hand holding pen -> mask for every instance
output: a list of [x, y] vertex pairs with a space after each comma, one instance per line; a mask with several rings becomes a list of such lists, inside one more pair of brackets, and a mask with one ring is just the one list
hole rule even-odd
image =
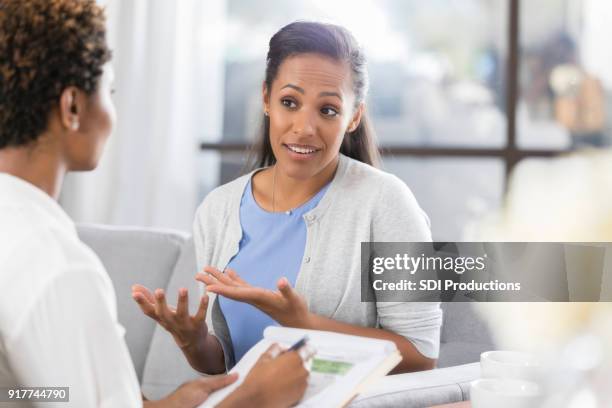
[[[306, 342], [303, 338], [301, 345], [297, 343], [285, 351], [277, 344], [270, 346], [262, 355], [249, 372], [243, 382], [236, 391], [236, 395], [243, 396], [248, 395], [248, 406], [282, 407], [293, 406], [302, 398], [306, 389], [309, 373], [300, 352], [305, 349]], [[232, 401], [231, 396], [219, 406], [227, 402], [230, 407], [246, 401]]]

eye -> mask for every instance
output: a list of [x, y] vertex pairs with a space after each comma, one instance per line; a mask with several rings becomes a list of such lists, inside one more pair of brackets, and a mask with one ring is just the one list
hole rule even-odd
[[320, 110], [320, 111], [324, 116], [329, 117], [331, 118], [339, 115], [339, 114], [338, 110], [332, 107], [325, 107]]
[[286, 107], [290, 109], [294, 109], [298, 107], [297, 106], [296, 102], [291, 99], [285, 98], [281, 100], [281, 104]]

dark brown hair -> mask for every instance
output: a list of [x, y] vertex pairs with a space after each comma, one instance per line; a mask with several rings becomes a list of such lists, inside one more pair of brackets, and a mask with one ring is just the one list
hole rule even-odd
[[[306, 53], [315, 53], [330, 57], [339, 61], [347, 62], [351, 69], [353, 84], [353, 90], [356, 97], [356, 107], [365, 100], [369, 84], [366, 59], [362, 50], [350, 32], [344, 28], [337, 25], [298, 21], [283, 27], [271, 38], [267, 55], [265, 83], [269, 92], [272, 88], [272, 83], [276, 78], [280, 65], [289, 57]], [[354, 131], [346, 134], [340, 149], [340, 153], [370, 165], [377, 166], [379, 162], [379, 154], [375, 141], [375, 135], [365, 111], [359, 125]], [[252, 149], [250, 162], [252, 168], [272, 166], [276, 161], [270, 142], [269, 130], [270, 126], [269, 118], [264, 116], [258, 140]]]
[[49, 114], [58, 103], [62, 93], [68, 86], [74, 86], [92, 95], [97, 89], [104, 65], [112, 57], [106, 43], [105, 15], [103, 11], [94, 0], [0, 0], [0, 149], [10, 146], [21, 146], [34, 142], [47, 127]]

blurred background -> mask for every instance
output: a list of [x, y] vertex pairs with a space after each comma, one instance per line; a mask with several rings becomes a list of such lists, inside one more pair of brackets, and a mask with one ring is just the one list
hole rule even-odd
[[246, 151], [261, 122], [261, 87], [269, 38], [283, 25], [296, 20], [313, 20], [337, 23], [351, 30], [368, 54], [371, 86], [367, 104], [384, 154], [384, 169], [406, 181], [431, 219], [435, 241], [462, 240], [468, 227], [485, 214], [500, 207], [510, 172], [519, 161], [532, 157], [550, 157], [581, 148], [605, 148], [612, 140], [612, 47], [607, 43], [612, 36], [612, 3], [608, 0], [359, 0], [178, 0], [106, 0], [110, 44], [114, 51], [115, 82], [118, 125], [99, 168], [91, 174], [76, 174], [67, 180], [61, 203], [77, 221], [122, 225], [135, 225], [190, 230], [196, 207], [211, 189], [240, 175], [245, 165]]

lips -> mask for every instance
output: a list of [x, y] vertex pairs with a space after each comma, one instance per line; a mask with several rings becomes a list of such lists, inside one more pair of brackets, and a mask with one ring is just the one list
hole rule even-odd
[[292, 152], [298, 154], [308, 156], [306, 155], [311, 155], [321, 150], [321, 149], [315, 146], [296, 144], [284, 144], [285, 147]]

